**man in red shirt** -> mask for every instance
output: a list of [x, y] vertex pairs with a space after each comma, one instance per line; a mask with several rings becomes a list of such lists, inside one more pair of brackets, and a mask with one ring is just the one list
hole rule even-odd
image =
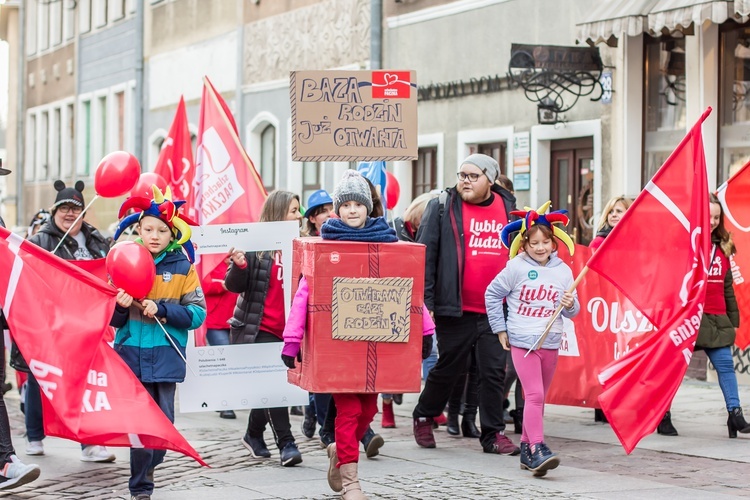
[[515, 197], [495, 183], [500, 172], [498, 162], [485, 154], [472, 154], [462, 162], [457, 173], [458, 183], [428, 203], [417, 235], [417, 242], [426, 244], [425, 304], [434, 315], [439, 355], [437, 363], [428, 376], [425, 387], [413, 412], [415, 440], [419, 446], [434, 449], [433, 418], [442, 414], [456, 380], [464, 372], [473, 350], [476, 357], [479, 380], [481, 443], [485, 453], [517, 455], [520, 451], [504, 433], [503, 407], [506, 354], [490, 327], [484, 303], [484, 293], [491, 280], [503, 269], [508, 260], [508, 250], [501, 245], [500, 233], [509, 220], [511, 210], [515, 210]]

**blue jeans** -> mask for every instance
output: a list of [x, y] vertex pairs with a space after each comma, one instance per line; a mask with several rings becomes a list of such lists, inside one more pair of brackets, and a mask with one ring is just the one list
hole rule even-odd
[[429, 373], [437, 362], [438, 357], [437, 344], [435, 340], [435, 336], [433, 334], [433, 340], [432, 349], [430, 354], [427, 358], [422, 361], [422, 379], [426, 380]]
[[230, 329], [207, 329], [206, 336], [206, 340], [209, 346], [228, 345], [231, 343], [229, 338], [230, 334]]
[[[130, 448], [130, 464], [131, 476], [129, 480], [129, 488], [131, 495], [136, 496], [140, 494], [152, 495], [154, 488], [154, 483], [148, 479], [148, 472], [163, 462], [167, 450], [157, 450], [142, 448]], [[142, 382], [144, 387], [170, 421], [174, 424], [174, 402], [176, 387], [176, 383], [166, 382], [148, 383]]]
[[716, 348], [706, 348], [704, 349], [709, 359], [717, 372], [719, 384], [723, 394], [727, 410], [729, 411], [740, 406], [737, 381], [732, 354], [732, 350], [731, 346]]

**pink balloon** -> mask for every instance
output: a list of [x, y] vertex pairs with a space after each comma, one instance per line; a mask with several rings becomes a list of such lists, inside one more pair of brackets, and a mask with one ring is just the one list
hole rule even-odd
[[140, 300], [146, 297], [153, 287], [155, 279], [155, 264], [152, 255], [144, 246], [132, 241], [122, 241], [113, 246], [106, 258], [106, 269], [113, 283], [117, 288], [121, 288], [135, 299]]
[[387, 210], [393, 210], [397, 204], [400, 196], [400, 186], [395, 176], [390, 172], [386, 172], [387, 181], [386, 186], [386, 192]]
[[130, 192], [130, 197], [141, 196], [152, 200], [153, 196], [152, 186], [155, 185], [163, 192], [167, 186], [167, 181], [159, 174], [152, 172], [146, 172], [141, 174], [136, 184]]
[[140, 165], [137, 159], [131, 154], [124, 151], [115, 151], [105, 156], [100, 162], [95, 172], [94, 183], [95, 189], [98, 195], [107, 198], [112, 198], [121, 196], [129, 192], [135, 185], [140, 175]]

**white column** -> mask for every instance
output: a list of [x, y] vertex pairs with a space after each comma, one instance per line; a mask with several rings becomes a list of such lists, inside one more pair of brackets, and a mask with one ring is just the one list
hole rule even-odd
[[641, 191], [641, 172], [643, 157], [643, 86], [644, 68], [643, 36], [631, 37], [623, 36], [623, 61], [622, 91], [621, 110], [623, 119], [622, 124], [621, 158], [622, 158], [620, 179], [621, 185], [617, 186], [615, 181], [612, 186], [612, 196], [623, 194], [627, 196], [635, 196]]

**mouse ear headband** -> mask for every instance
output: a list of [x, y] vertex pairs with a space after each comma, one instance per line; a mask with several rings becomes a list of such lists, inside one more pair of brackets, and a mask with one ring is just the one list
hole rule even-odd
[[[515, 215], [521, 218], [508, 224], [503, 229], [501, 233], [501, 241], [503, 245], [509, 249], [509, 257], [512, 258], [517, 254], [527, 230], [533, 226], [539, 224], [544, 225], [550, 228], [555, 236], [567, 246], [571, 255], [574, 253], [574, 243], [566, 232], [562, 230], [559, 226], [567, 226], [569, 219], [567, 215], [567, 210], [560, 210], [546, 213], [551, 204], [550, 200], [536, 210], [526, 206], [523, 210], [510, 211], [511, 215]], [[511, 242], [510, 237], [514, 232], [519, 232]]]
[[[118, 216], [121, 220], [114, 235], [115, 241], [127, 227], [139, 221], [145, 216], [151, 216], [164, 221], [172, 231], [178, 243], [183, 246], [189, 258], [190, 262], [194, 262], [194, 248], [190, 240], [191, 234], [190, 226], [198, 226], [198, 224], [186, 216], [179, 213], [179, 208], [186, 202], [182, 200], [172, 202], [171, 188], [167, 187], [163, 194], [155, 184], [152, 188], [154, 198], [150, 199], [141, 196], [128, 198], [121, 207]], [[130, 209], [134, 209], [139, 211], [123, 218]]]

